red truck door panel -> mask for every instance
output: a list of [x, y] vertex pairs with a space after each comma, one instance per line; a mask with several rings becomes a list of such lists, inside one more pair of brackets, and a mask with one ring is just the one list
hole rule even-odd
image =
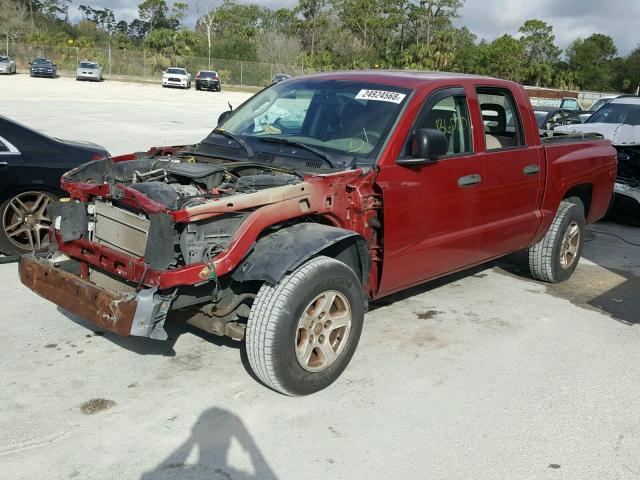
[[[419, 128], [435, 128], [446, 134], [449, 141], [449, 154], [430, 164], [409, 167], [393, 164], [381, 166], [376, 181], [383, 191], [384, 225], [384, 260], [379, 294], [386, 294], [477, 262], [482, 255], [483, 226], [482, 215], [484, 166], [481, 155], [473, 153], [471, 120], [465, 91], [461, 88], [450, 88], [434, 92], [426, 101], [411, 131], [415, 132]], [[411, 133], [401, 155], [410, 155]]]
[[[519, 113], [529, 111], [525, 108], [519, 109], [517, 101], [509, 90], [492, 87], [478, 87], [477, 98], [484, 125], [484, 140], [485, 148], [484, 161], [485, 167], [483, 212], [486, 232], [482, 248], [487, 259], [526, 247], [535, 234], [541, 217], [539, 210], [544, 185], [543, 154], [538, 142], [526, 137], [523, 116]], [[534, 132], [538, 131], [527, 124], [526, 128]]]

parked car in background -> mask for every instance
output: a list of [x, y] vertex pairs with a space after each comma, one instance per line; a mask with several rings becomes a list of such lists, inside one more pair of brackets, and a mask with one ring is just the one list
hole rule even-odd
[[191, 89], [191, 74], [187, 72], [184, 68], [173, 67], [168, 69], [163, 73], [162, 82], [162, 87], [180, 87], [186, 89]]
[[51, 59], [45, 58], [35, 58], [30, 64], [30, 77], [39, 77], [56, 78], [57, 74], [57, 65]]
[[584, 112], [584, 108], [578, 99], [570, 97], [558, 98], [553, 98], [531, 97], [530, 100], [534, 107], [542, 107], [555, 108], [577, 112]]
[[90, 61], [81, 61], [76, 70], [76, 81], [85, 80], [97, 81], [99, 82], [103, 81], [102, 68], [98, 63]]
[[278, 74], [275, 74], [272, 78], [272, 84], [278, 83], [280, 82], [288, 79], [292, 77], [291, 76], [286, 74], [280, 74], [282, 73]]
[[611, 211], [612, 215], [640, 224], [640, 96], [620, 96], [610, 100], [589, 117], [583, 124], [565, 126], [556, 128], [554, 132], [565, 133], [597, 133], [610, 140], [618, 152], [618, 168], [615, 186], [615, 196]]
[[0, 55], [0, 74], [16, 74], [16, 62], [8, 56], [4, 55]]
[[612, 100], [619, 97], [618, 95], [614, 96], [608, 95], [609, 96], [604, 96], [599, 99], [590, 106], [588, 110], [580, 113], [577, 117], [580, 121], [579, 123], [584, 123], [588, 118], [602, 107], [608, 103]]
[[60, 188], [60, 177], [67, 171], [89, 161], [106, 157], [110, 154], [103, 147], [87, 142], [77, 142], [61, 140], [50, 137], [0, 115], [0, 207], [0, 252], [9, 255], [22, 254], [46, 249], [49, 243], [48, 233], [51, 220], [48, 207], [51, 203], [66, 193]]
[[259, 379], [274, 390], [291, 395], [306, 395], [327, 387], [344, 371], [356, 350], [369, 301], [526, 248], [532, 277], [555, 284], [569, 278], [577, 267], [585, 240], [585, 225], [601, 219], [611, 202], [617, 153], [609, 141], [592, 134], [541, 140], [531, 105], [522, 87], [512, 82], [461, 74], [366, 71], [319, 74], [288, 80], [261, 91], [228, 115], [198, 145], [157, 148], [89, 163], [65, 174], [61, 181], [70, 198], [57, 209], [50, 259], [21, 258], [20, 280], [39, 295], [111, 332], [167, 340], [164, 326], [169, 310], [182, 310], [189, 323], [210, 333], [245, 341], [248, 364]]
[[538, 126], [540, 130], [553, 130], [557, 127], [573, 123], [581, 123], [576, 112], [564, 109], [561, 109], [553, 107], [534, 107], [534, 113]]
[[216, 71], [200, 70], [196, 75], [196, 84], [195, 86], [196, 90], [200, 90], [221, 91], [221, 79]]

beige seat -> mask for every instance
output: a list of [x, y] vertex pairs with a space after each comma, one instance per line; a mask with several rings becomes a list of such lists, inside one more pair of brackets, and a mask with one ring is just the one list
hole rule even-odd
[[514, 139], [508, 137], [486, 133], [485, 136], [486, 145], [486, 149], [489, 150], [499, 149], [513, 147], [514, 145]]

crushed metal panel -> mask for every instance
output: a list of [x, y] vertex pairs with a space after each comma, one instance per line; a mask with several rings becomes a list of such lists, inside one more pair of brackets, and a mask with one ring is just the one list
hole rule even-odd
[[23, 284], [44, 298], [106, 330], [114, 332], [121, 336], [127, 336], [131, 335], [132, 326], [138, 303], [134, 295], [116, 295], [81, 278], [57, 268], [50, 263], [36, 258], [23, 256], [20, 261], [19, 269], [20, 279]]
[[96, 222], [94, 238], [95, 242], [106, 246], [127, 254], [139, 257], [144, 256], [146, 248], [150, 224], [149, 220], [126, 210], [118, 208], [103, 202], [96, 202]]

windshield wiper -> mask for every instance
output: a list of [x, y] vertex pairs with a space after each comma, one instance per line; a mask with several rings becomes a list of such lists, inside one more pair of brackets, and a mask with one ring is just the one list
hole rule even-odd
[[233, 140], [243, 148], [248, 158], [253, 157], [254, 153], [252, 148], [245, 142], [235, 135], [227, 131], [216, 128], [213, 132]]
[[255, 137], [260, 141], [284, 144], [301, 148], [313, 153], [317, 156], [321, 157], [332, 169], [335, 168], [333, 163], [330, 158], [328, 154], [318, 149], [303, 143], [283, 137], [261, 136]]

